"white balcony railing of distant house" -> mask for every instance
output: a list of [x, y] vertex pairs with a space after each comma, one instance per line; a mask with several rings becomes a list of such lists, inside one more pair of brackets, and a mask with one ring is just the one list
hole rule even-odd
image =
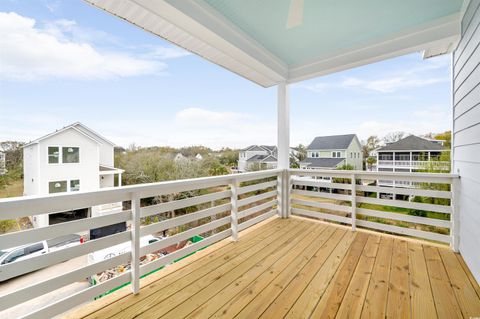
[[[123, 273], [45, 306], [26, 316], [28, 318], [49, 318], [89, 301], [115, 288], [130, 282], [133, 294], [139, 291], [141, 277], [211, 244], [230, 237], [234, 240], [238, 240], [238, 232], [278, 214], [286, 219], [290, 214], [347, 225], [355, 230], [359, 227], [422, 238], [451, 244], [455, 251], [458, 242], [456, 198], [457, 176], [448, 174], [404, 173], [326, 170], [275, 170], [110, 188], [92, 192], [79, 192], [36, 197], [21, 197], [0, 200], [0, 219], [13, 219], [21, 217], [123, 202], [131, 202], [130, 209], [111, 214], [53, 225], [45, 227], [0, 235], [0, 250], [41, 241], [68, 234], [83, 232], [96, 228], [126, 222], [131, 226], [125, 231], [97, 239], [89, 240], [82, 244], [0, 266], [0, 280], [24, 274], [123, 243], [129, 243], [131, 249], [127, 252], [55, 276], [11, 292], [0, 297], [0, 311], [23, 303], [106, 270], [122, 265], [129, 265]], [[188, 240], [200, 234], [203, 239], [146, 263], [142, 256]], [[378, 179], [415, 182], [423, 183], [425, 189], [376, 186]], [[150, 244], [142, 244], [141, 237], [176, 229], [170, 236]], [[388, 193], [407, 196], [407, 200], [385, 199], [377, 195]], [[421, 196], [424, 200], [420, 202], [409, 201], [414, 196]], [[172, 214], [186, 208], [181, 215]]]
[[378, 160], [378, 166], [394, 167], [403, 168], [423, 169], [430, 168], [435, 168], [441, 170], [450, 170], [450, 162], [442, 161], [424, 161], [394, 160], [396, 161], [390, 160]]

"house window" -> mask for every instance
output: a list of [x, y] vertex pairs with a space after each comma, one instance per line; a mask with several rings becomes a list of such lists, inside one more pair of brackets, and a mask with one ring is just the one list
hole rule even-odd
[[332, 152], [332, 157], [335, 158], [340, 158], [341, 156], [341, 152]]
[[77, 147], [63, 147], [62, 150], [62, 162], [65, 163], [79, 163], [79, 148]]
[[70, 183], [70, 191], [79, 191], [80, 189], [80, 180], [71, 180]]
[[50, 194], [55, 193], [59, 193], [68, 191], [67, 190], [67, 181], [52, 181], [54, 182], [49, 182], [49, 192]]
[[59, 163], [59, 147], [48, 147], [48, 163], [51, 164], [55, 164]]

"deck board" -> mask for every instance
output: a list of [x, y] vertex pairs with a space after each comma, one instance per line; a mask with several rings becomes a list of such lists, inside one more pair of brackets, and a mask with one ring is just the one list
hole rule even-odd
[[353, 232], [346, 227], [298, 218], [281, 219], [275, 218], [240, 234], [240, 239], [237, 243], [227, 239], [153, 274], [142, 280], [142, 287], [138, 295], [129, 294], [130, 287], [126, 287], [66, 315], [67, 318], [274, 318], [446, 318], [467, 318], [480, 316], [480, 292], [478, 284], [469, 271], [460, 255], [452, 252], [449, 248], [418, 241], [407, 241], [399, 237], [364, 231]]

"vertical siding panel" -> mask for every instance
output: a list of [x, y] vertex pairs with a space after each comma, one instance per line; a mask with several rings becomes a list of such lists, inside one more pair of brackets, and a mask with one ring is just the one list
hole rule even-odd
[[453, 173], [460, 173], [460, 196], [459, 200], [460, 212], [460, 252], [478, 282], [480, 280], [480, 263], [478, 255], [478, 248], [480, 244], [477, 233], [480, 228], [480, 204], [477, 200], [475, 194], [480, 194], [480, 163], [479, 159], [480, 141], [480, 68], [479, 64], [480, 58], [480, 0], [472, 0], [462, 20], [462, 38], [454, 55], [453, 75], [455, 75], [453, 104], [454, 108], [453, 137]]

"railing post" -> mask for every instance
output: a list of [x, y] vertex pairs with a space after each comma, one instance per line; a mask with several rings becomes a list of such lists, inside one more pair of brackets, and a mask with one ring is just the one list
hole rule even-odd
[[452, 194], [451, 205], [452, 210], [450, 218], [451, 220], [451, 249], [455, 252], [459, 251], [459, 244], [460, 239], [459, 234], [460, 228], [459, 230], [460, 224], [459, 207], [460, 185], [460, 178], [458, 177], [452, 179], [451, 190]]
[[131, 227], [131, 280], [132, 290], [133, 294], [138, 294], [140, 289], [140, 255], [139, 257], [140, 249], [140, 199], [137, 194], [133, 193], [131, 197], [132, 224]]
[[277, 198], [277, 205], [279, 216], [282, 218], [289, 218], [290, 214], [290, 204], [289, 200], [290, 190], [290, 185], [289, 174], [288, 169], [284, 169], [277, 177], [277, 184], [278, 182], [277, 189], [278, 193]]
[[355, 174], [352, 174], [351, 177], [351, 215], [352, 231], [356, 231], [356, 183]]
[[233, 179], [230, 185], [231, 193], [231, 222], [232, 240], [234, 241], [238, 241], [238, 187], [237, 180]]

